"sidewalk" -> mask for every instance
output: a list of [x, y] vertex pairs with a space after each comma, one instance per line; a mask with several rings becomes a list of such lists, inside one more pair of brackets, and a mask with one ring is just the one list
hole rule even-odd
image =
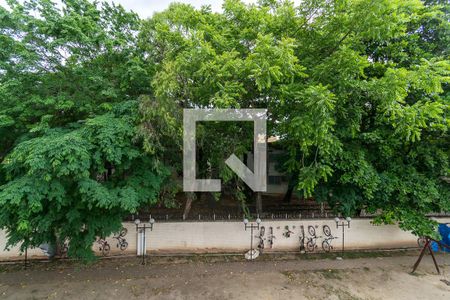
[[[101, 261], [91, 265], [84, 265], [77, 263], [66, 263], [36, 264], [30, 269], [22, 270], [20, 266], [3, 266], [0, 275], [0, 298], [5, 299], [51, 298], [78, 299], [259, 299], [450, 299], [450, 287], [439, 280], [450, 277], [436, 275], [430, 256], [426, 256], [415, 275], [409, 274], [417, 256], [410, 253], [402, 256], [386, 257], [347, 258], [341, 261], [329, 259], [312, 259], [264, 260], [249, 262], [238, 261], [230, 262], [205, 262], [200, 256], [194, 259], [172, 258], [172, 262], [168, 261], [159, 261], [155, 258], [143, 266], [138, 258], [131, 258]], [[450, 272], [450, 256], [444, 254], [436, 256], [444, 274]]]

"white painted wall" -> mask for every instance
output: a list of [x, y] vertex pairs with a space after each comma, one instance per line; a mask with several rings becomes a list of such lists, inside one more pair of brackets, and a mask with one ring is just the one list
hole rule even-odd
[[[146, 238], [147, 250], [154, 253], [173, 253], [236, 252], [243, 252], [250, 248], [250, 230], [244, 231], [244, 223], [235, 221], [217, 222], [170, 222], [154, 223], [153, 231], [147, 230]], [[345, 249], [382, 249], [412, 247], [417, 247], [417, 237], [400, 229], [395, 225], [372, 225], [370, 219], [353, 219], [350, 228], [345, 228]], [[307, 229], [308, 225], [317, 226], [316, 234], [323, 237], [322, 226], [326, 224], [331, 228], [333, 237], [337, 235], [338, 239], [333, 240], [334, 250], [341, 250], [342, 228], [336, 229], [336, 225], [333, 219], [309, 219], [307, 220], [277, 220], [263, 221], [261, 225], [266, 227], [266, 238], [269, 232], [269, 226], [273, 227], [275, 236], [273, 249], [269, 249], [266, 241], [266, 251], [299, 251], [299, 244], [300, 226], [304, 225], [306, 237], [308, 237]], [[128, 233], [125, 237], [129, 245], [125, 253], [130, 254], [136, 254], [136, 231], [134, 223], [128, 222], [123, 225], [128, 229]], [[8, 252], [3, 250], [6, 240], [5, 233], [0, 230], [0, 259], [20, 258], [17, 247]], [[118, 241], [111, 237], [107, 239], [111, 246], [111, 254], [123, 253], [116, 246]], [[289, 239], [283, 236], [284, 229], [287, 224], [293, 233]], [[43, 253], [38, 249], [30, 249], [29, 256], [39, 256]], [[437, 220], [442, 223], [450, 222], [450, 218], [441, 218]], [[320, 250], [321, 249], [322, 239], [317, 241]], [[98, 244], [93, 244], [94, 250], [98, 251]], [[254, 238], [254, 245], [258, 244], [258, 238]], [[259, 234], [256, 229], [254, 236]]]
[[[5, 231], [1, 230], [0, 231], [0, 260], [11, 258], [22, 258], [21, 254], [20, 256], [19, 246], [14, 247], [9, 250], [9, 251], [5, 250], [7, 239], [7, 235]], [[42, 256], [43, 252], [39, 249], [28, 249], [28, 254], [30, 257], [33, 256]]]

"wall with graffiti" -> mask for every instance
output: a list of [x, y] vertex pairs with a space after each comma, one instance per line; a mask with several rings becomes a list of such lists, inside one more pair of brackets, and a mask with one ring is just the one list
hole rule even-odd
[[[125, 222], [121, 231], [112, 236], [103, 239], [99, 238], [93, 245], [93, 249], [100, 255], [108, 256], [113, 255], [134, 255], [139, 252], [138, 245], [145, 246], [147, 253], [163, 254], [178, 253], [233, 252], [239, 252], [243, 253], [251, 248], [266, 252], [289, 251], [304, 253], [341, 251], [342, 247], [343, 235], [345, 250], [356, 249], [385, 249], [417, 247], [418, 238], [407, 232], [402, 231], [395, 225], [373, 225], [370, 219], [357, 219], [351, 220], [349, 227], [345, 224], [338, 227], [333, 219], [289, 220], [273, 220], [267, 221], [263, 219], [260, 224], [256, 224], [255, 220], [248, 220], [256, 228], [245, 230], [244, 222], [234, 221], [196, 222], [156, 222], [151, 230], [146, 230], [144, 235], [143, 230], [137, 229], [133, 222]], [[0, 231], [0, 259], [21, 259], [20, 253], [16, 247], [7, 252], [3, 250], [6, 241], [5, 232]], [[45, 245], [39, 249], [30, 249], [28, 253], [30, 257], [37, 256], [45, 256]], [[442, 223], [450, 222], [450, 218], [441, 218], [437, 220]], [[62, 245], [61, 249], [67, 250], [67, 245]]]

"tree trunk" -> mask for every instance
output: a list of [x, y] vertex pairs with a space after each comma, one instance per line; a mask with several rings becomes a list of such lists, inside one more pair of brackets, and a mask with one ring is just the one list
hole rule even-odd
[[284, 203], [288, 203], [291, 202], [292, 195], [297, 182], [296, 179], [299, 176], [297, 175], [299, 174], [295, 173], [290, 176], [288, 184], [288, 188], [284, 197], [283, 200]]
[[184, 220], [188, 218], [189, 213], [191, 209], [192, 203], [193, 201], [196, 197], [194, 192], [187, 192], [186, 195], [186, 202], [184, 210], [183, 217]]
[[256, 212], [257, 214], [261, 214], [262, 212], [262, 197], [260, 192], [257, 192], [256, 195]]

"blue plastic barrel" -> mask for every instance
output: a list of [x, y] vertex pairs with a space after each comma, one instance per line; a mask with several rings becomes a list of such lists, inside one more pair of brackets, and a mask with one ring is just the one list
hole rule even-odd
[[[438, 231], [440, 234], [442, 238], [440, 242], [443, 244], [448, 246], [449, 248], [450, 246], [450, 228], [449, 224], [445, 224], [445, 223], [443, 224], [439, 224]], [[450, 252], [450, 250], [444, 247], [442, 247], [443, 249], [441, 250], [448, 252]]]
[[434, 241], [432, 241], [430, 245], [431, 246], [431, 250], [434, 252], [438, 252], [439, 250], [439, 245]]

